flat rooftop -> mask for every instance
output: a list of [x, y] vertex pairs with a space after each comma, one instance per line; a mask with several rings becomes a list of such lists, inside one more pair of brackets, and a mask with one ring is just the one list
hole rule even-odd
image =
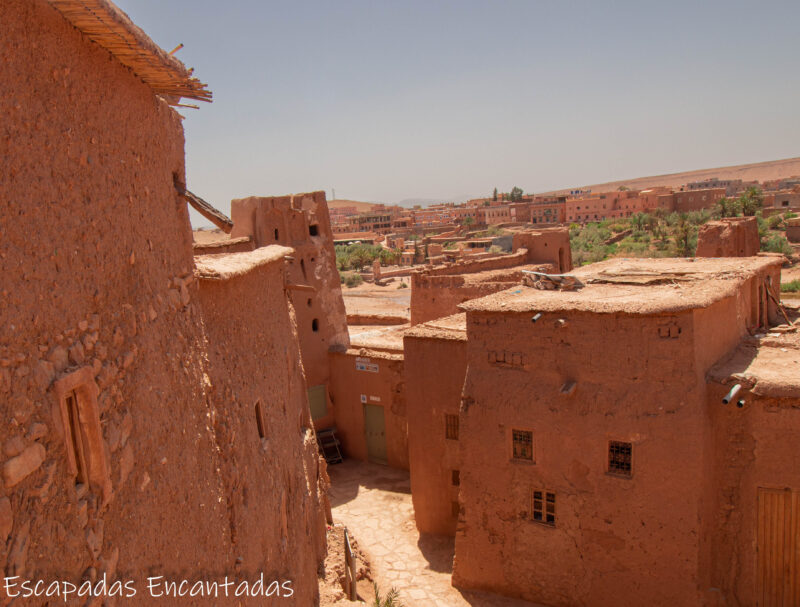
[[709, 373], [709, 378], [722, 383], [740, 382], [749, 386], [753, 394], [776, 398], [800, 398], [800, 336], [797, 332], [781, 334], [773, 332], [746, 339], [727, 357], [714, 366]]
[[[706, 307], [715, 302], [734, 295], [741, 284], [754, 275], [769, 268], [776, 269], [780, 267], [783, 257], [766, 255], [746, 258], [646, 259], [617, 258], [585, 266], [568, 274], [583, 282], [583, 287], [573, 291], [542, 290], [522, 285], [485, 297], [462, 303], [459, 308], [466, 311], [523, 313], [537, 311], [545, 312], [578, 311], [607, 314], [617, 313], [645, 315], [684, 311]], [[776, 295], [780, 286], [774, 285]]]
[[350, 348], [365, 348], [377, 350], [394, 351], [403, 352], [403, 334], [409, 328], [410, 324], [401, 324], [403, 325], [381, 326], [376, 326], [375, 328], [358, 332], [351, 332], [350, 337]]
[[283, 260], [288, 255], [293, 253], [295, 249], [278, 245], [271, 245], [246, 252], [240, 252], [221, 254], [195, 256], [195, 276], [204, 280], [227, 280], [244, 275], [256, 268], [261, 266]]
[[409, 337], [435, 339], [467, 341], [466, 326], [466, 313], [461, 313], [453, 315], [433, 320], [419, 324], [405, 331], [405, 335]]

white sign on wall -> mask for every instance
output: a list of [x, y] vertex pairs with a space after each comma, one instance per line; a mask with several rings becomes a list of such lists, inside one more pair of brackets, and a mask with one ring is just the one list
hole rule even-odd
[[372, 363], [369, 358], [357, 357], [356, 359], [355, 366], [356, 370], [377, 373], [379, 372], [379, 365], [376, 363]]

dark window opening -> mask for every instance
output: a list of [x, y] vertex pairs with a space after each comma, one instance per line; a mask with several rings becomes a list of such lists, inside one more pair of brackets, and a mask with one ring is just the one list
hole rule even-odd
[[319, 324], [318, 319], [317, 320], [316, 318], [312, 320], [312, 331], [317, 332], [319, 328]]
[[86, 450], [84, 445], [79, 417], [77, 395], [73, 392], [67, 396], [66, 401], [67, 410], [70, 428], [69, 429], [71, 444], [75, 460], [76, 471], [75, 484], [86, 484], [88, 480], [86, 457]]
[[460, 470], [452, 470], [451, 473], [451, 484], [454, 486], [460, 486]]
[[309, 226], [309, 232], [310, 236], [318, 236], [319, 232], [318, 231], [318, 225], [316, 224], [312, 224], [310, 225]]
[[534, 490], [532, 497], [532, 517], [534, 521], [551, 526], [555, 526], [556, 506], [556, 498], [555, 493], [538, 490]]
[[278, 241], [279, 239], [279, 231], [276, 227], [274, 230], [274, 237], [275, 241]]
[[257, 401], [255, 405], [255, 411], [256, 419], [258, 434], [261, 439], [265, 438], [265, 428], [262, 411], [261, 402]]
[[308, 298], [307, 301], [307, 305], [308, 307], [312, 307], [312, 298]]
[[453, 440], [459, 440], [459, 420], [458, 415], [445, 414], [446, 434], [446, 439]]
[[530, 431], [518, 430], [512, 430], [512, 444], [513, 450], [512, 455], [514, 459], [529, 461], [533, 461], [533, 451], [532, 432]]
[[451, 514], [453, 518], [458, 518], [460, 513], [460, 509], [459, 504], [457, 501], [453, 501], [452, 503], [451, 501]]
[[301, 269], [304, 279], [308, 280], [307, 279], [307, 275], [304, 259], [301, 259], [300, 262]]
[[632, 443], [616, 441], [609, 441], [608, 458], [608, 473], [625, 476], [631, 477], [632, 473]]

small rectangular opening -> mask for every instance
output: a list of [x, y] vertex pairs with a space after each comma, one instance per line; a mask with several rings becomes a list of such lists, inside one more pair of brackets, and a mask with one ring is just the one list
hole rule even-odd
[[76, 485], [81, 484], [86, 484], [88, 480], [86, 457], [86, 452], [83, 441], [79, 416], [77, 396], [74, 391], [68, 394], [66, 398], [66, 404], [69, 423], [69, 433], [71, 445], [75, 460], [76, 472], [75, 481]]
[[513, 459], [533, 462], [533, 454], [532, 431], [520, 430], [512, 429], [512, 455]]
[[454, 486], [460, 486], [460, 470], [452, 470], [451, 473], [451, 484]]
[[608, 473], [628, 477], [632, 476], [632, 443], [617, 441], [609, 441], [608, 456]]
[[452, 501], [451, 504], [451, 514], [453, 518], [458, 518], [458, 517], [460, 513], [460, 509], [458, 501]]
[[255, 411], [256, 419], [258, 434], [261, 439], [265, 438], [265, 426], [263, 418], [263, 414], [262, 410], [261, 401], [257, 401], [255, 405]]
[[459, 420], [458, 415], [445, 414], [446, 432], [446, 439], [453, 440], [459, 440]]
[[310, 224], [309, 227], [309, 235], [312, 236], [318, 236], [319, 233], [317, 224]]

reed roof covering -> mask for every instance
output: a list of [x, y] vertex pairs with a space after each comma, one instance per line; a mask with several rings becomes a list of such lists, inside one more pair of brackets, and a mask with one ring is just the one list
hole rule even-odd
[[108, 0], [48, 0], [69, 22], [91, 40], [107, 50], [132, 71], [157, 94], [166, 97], [168, 102], [175, 105], [182, 97], [210, 102], [213, 96], [207, 85], [192, 76], [192, 70], [186, 68], [184, 64], [158, 46], [115, 5]]

